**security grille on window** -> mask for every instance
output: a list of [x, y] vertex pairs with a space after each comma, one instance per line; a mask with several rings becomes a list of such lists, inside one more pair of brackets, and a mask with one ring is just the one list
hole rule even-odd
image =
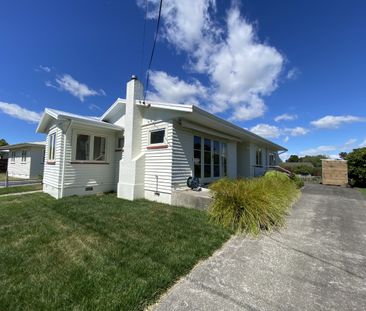
[[152, 131], [150, 133], [150, 144], [159, 144], [164, 143], [165, 131], [165, 129], [160, 130]]

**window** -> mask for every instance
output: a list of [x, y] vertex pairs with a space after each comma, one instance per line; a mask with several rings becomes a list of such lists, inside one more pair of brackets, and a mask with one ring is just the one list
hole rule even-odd
[[122, 150], [124, 146], [124, 137], [118, 137], [117, 140], [117, 148], [115, 149], [119, 150]]
[[105, 147], [106, 139], [103, 137], [94, 136], [94, 141], [93, 160], [98, 161], [105, 161]]
[[221, 158], [222, 174], [223, 176], [227, 176], [227, 145], [226, 143], [222, 143], [221, 146]]
[[165, 129], [161, 129], [159, 130], [155, 130], [150, 132], [150, 144], [159, 144], [164, 143], [165, 131]]
[[93, 136], [82, 134], [77, 134], [76, 138], [75, 161], [98, 161], [102, 162], [106, 161], [106, 138], [101, 136]]
[[211, 140], [206, 138], [204, 140], [204, 177], [211, 177]]
[[270, 152], [272, 153], [269, 153], [269, 165], [271, 166], [275, 166], [276, 164], [276, 154], [274, 152]]
[[55, 160], [55, 147], [56, 137], [56, 133], [54, 133], [49, 135], [48, 144], [48, 160], [53, 161]]
[[220, 144], [218, 141], [214, 141], [213, 144], [213, 169], [214, 177], [220, 177]]
[[26, 162], [27, 158], [27, 151], [26, 150], [22, 150], [21, 155], [21, 162]]
[[256, 151], [256, 164], [257, 166], [261, 166], [263, 165], [262, 160], [262, 150], [261, 148], [257, 148]]
[[16, 151], [12, 151], [11, 154], [11, 162], [14, 163], [15, 163]]
[[194, 176], [200, 178], [201, 178], [201, 137], [195, 136], [194, 137]]
[[90, 136], [88, 135], [77, 135], [76, 152], [75, 160], [90, 160]]

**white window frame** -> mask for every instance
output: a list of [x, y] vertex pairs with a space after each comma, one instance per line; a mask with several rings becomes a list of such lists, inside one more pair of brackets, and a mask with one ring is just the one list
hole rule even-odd
[[54, 133], [50, 133], [48, 137], [47, 155], [47, 161], [55, 161], [56, 149], [56, 132], [52, 132]]
[[[86, 133], [83, 131], [75, 131], [74, 136], [73, 134], [72, 153], [72, 162], [81, 163], [107, 163], [108, 161], [108, 144], [109, 144], [108, 140], [108, 136], [103, 134], [90, 134]], [[77, 140], [78, 135], [83, 135], [88, 136], [90, 137], [89, 154], [89, 159], [87, 160], [76, 160], [76, 156]], [[93, 160], [94, 154], [94, 137], [101, 137], [105, 139], [105, 159], [103, 160]]]
[[[166, 141], [167, 135], [167, 127], [158, 127], [160, 128], [156, 128], [149, 130], [148, 136], [149, 146], [151, 146], [166, 145], [167, 143], [167, 139]], [[157, 132], [160, 131], [164, 131], [164, 133], [163, 142], [159, 143], [151, 143], [151, 135], [153, 132]]]
[[[257, 147], [255, 151], [256, 152], [255, 155], [255, 165], [258, 167], [263, 167], [263, 148], [259, 147]], [[257, 158], [257, 153], [260, 152], [260, 157]], [[257, 159], [259, 158], [260, 159], [260, 163], [258, 163]]]
[[21, 163], [26, 163], [27, 161], [27, 150], [25, 149], [24, 148], [21, 152]]
[[15, 163], [16, 153], [16, 151], [11, 151], [11, 162], [10, 160], [11, 163]]

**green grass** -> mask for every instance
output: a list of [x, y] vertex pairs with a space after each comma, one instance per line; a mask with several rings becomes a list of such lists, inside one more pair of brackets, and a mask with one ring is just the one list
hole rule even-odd
[[13, 186], [5, 188], [0, 188], [0, 195], [12, 193], [17, 193], [31, 191], [40, 190], [42, 189], [42, 185], [40, 184], [36, 184], [34, 185], [17, 186]]
[[[6, 175], [5, 173], [0, 173], [0, 181], [5, 181]], [[10, 177], [8, 177], [9, 182], [10, 181], [19, 180], [23, 180], [25, 179]]]
[[210, 223], [206, 213], [199, 211], [140, 200], [132, 202], [119, 199], [113, 194], [83, 197], [72, 197], [56, 200], [43, 193], [0, 198], [0, 305], [2, 310], [63, 310], [67, 309], [80, 310], [140, 310], [152, 303], [178, 279], [190, 271], [198, 261], [208, 257], [228, 239], [232, 232]]
[[366, 188], [359, 188], [359, 189], [366, 197]]

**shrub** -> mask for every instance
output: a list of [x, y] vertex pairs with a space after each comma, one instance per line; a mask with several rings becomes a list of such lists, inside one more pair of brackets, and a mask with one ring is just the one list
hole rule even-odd
[[302, 188], [304, 186], [304, 182], [299, 176], [295, 175], [294, 174], [291, 178], [294, 183], [298, 189]]
[[291, 180], [285, 174], [271, 171], [262, 177], [251, 179], [240, 179], [236, 180], [230, 179], [222, 179], [212, 184], [210, 188], [213, 192], [214, 198], [209, 210], [209, 214], [212, 221], [239, 232], [246, 232], [254, 235], [258, 235], [262, 229], [270, 230], [282, 226], [285, 222], [285, 217], [291, 204], [299, 196], [299, 191]]
[[359, 186], [364, 187], [366, 186], [366, 147], [363, 148], [355, 149], [351, 152], [346, 155], [345, 158], [348, 162], [348, 173], [349, 177], [351, 180], [351, 185]]

